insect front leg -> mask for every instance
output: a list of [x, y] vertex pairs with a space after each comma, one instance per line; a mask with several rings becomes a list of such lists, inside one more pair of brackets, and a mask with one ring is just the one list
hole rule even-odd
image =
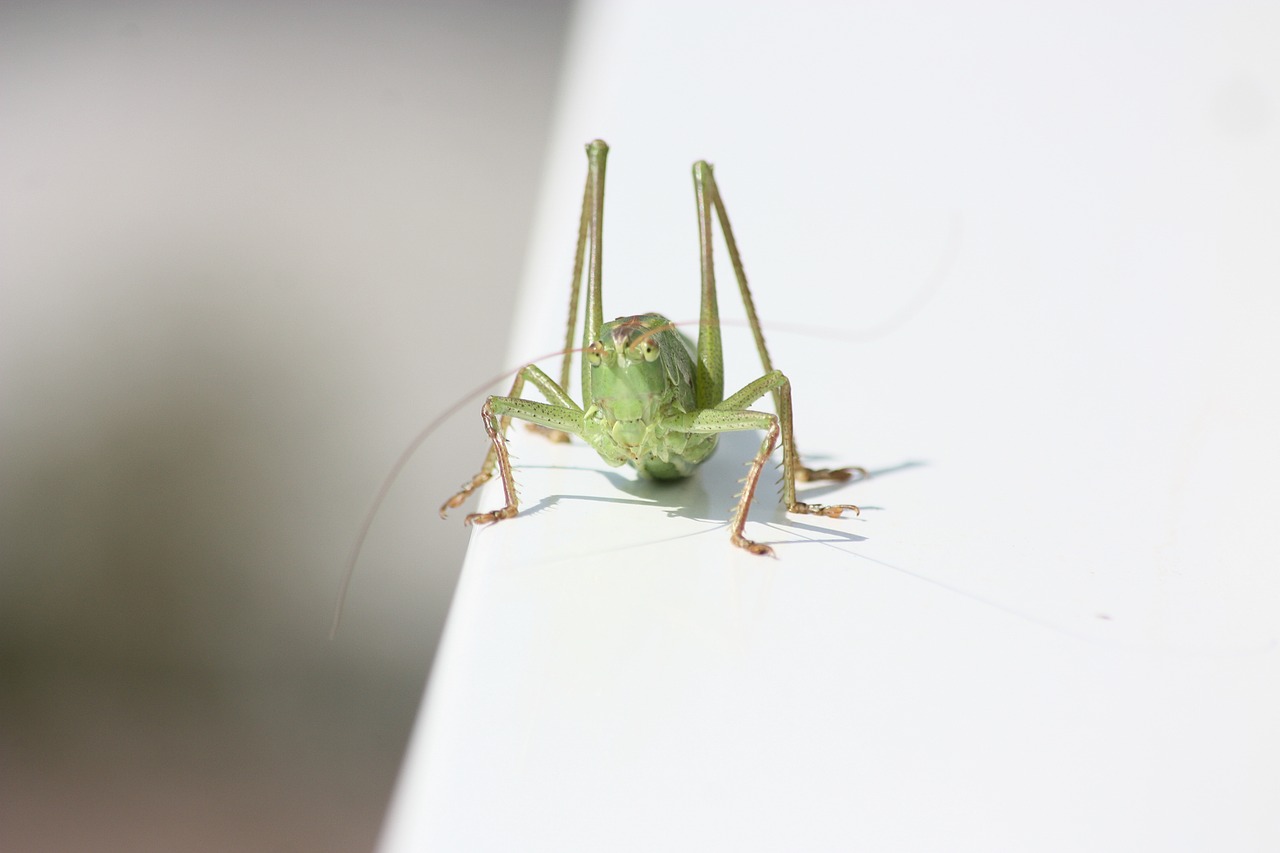
[[768, 458], [776, 446], [781, 431], [779, 418], [770, 413], [740, 409], [734, 410], [717, 407], [692, 413], [683, 417], [683, 422], [677, 429], [685, 432], [702, 434], [754, 430], [762, 430], [766, 433], [759, 450], [753, 459], [734, 508], [730, 520], [731, 543], [753, 554], [771, 556], [774, 552], [770, 546], [745, 538], [744, 530], [748, 512], [755, 493], [759, 477]]
[[491, 454], [495, 461], [503, 486], [506, 504], [498, 510], [469, 514], [465, 520], [465, 524], [486, 524], [514, 517], [518, 511], [518, 496], [503, 427], [513, 417], [579, 436], [596, 447], [603, 435], [596, 425], [586, 420], [583, 410], [569, 399], [569, 406], [553, 405], [522, 399], [495, 396], [488, 399], [482, 409], [482, 416], [492, 444]]
[[[469, 514], [465, 519], [466, 524], [486, 524], [513, 517], [518, 513], [518, 498], [505, 437], [505, 430], [499, 428], [495, 411], [502, 411], [501, 420], [502, 424], [509, 424], [511, 417], [516, 416], [526, 420], [553, 421], [546, 426], [568, 432], [581, 432], [581, 409], [567, 409], [520, 399], [497, 397], [489, 397], [482, 409], [482, 415], [486, 430], [492, 443], [491, 454], [495, 459], [503, 486], [506, 504], [499, 510]], [[539, 414], [546, 415], [541, 418], [535, 418]]]
[[[716, 407], [686, 414], [667, 427], [673, 431], [703, 434], [750, 430], [763, 430], [765, 437], [744, 481], [730, 520], [731, 543], [756, 555], [772, 555], [774, 550], [769, 546], [746, 538], [744, 534], [746, 519], [765, 463], [779, 441], [783, 444], [783, 502], [788, 512], [838, 517], [847, 511], [859, 514], [859, 508], [853, 505], [819, 505], [802, 503], [796, 500], [795, 483], [798, 464], [794, 442], [791, 412], [790, 382], [785, 375], [775, 370], [749, 384]], [[746, 407], [771, 391], [779, 401], [779, 412], [775, 414], [751, 410]]]
[[[461, 506], [475, 490], [491, 479], [499, 458], [499, 445], [504, 444], [513, 414], [499, 413], [501, 417], [492, 430], [489, 415], [485, 415], [486, 430], [490, 432], [490, 438], [494, 442], [485, 457], [479, 472], [455, 494], [442, 505], [439, 511], [441, 518], [445, 518], [449, 510]], [[543, 371], [535, 365], [527, 365], [518, 372], [506, 398], [492, 397], [486, 402], [484, 411], [490, 411], [490, 404], [495, 400], [505, 399], [524, 402], [519, 399], [527, 380], [539, 389], [546, 398], [562, 409], [577, 412], [580, 421], [581, 410], [569, 395]], [[567, 434], [572, 431], [556, 429]], [[495, 435], [504, 441], [495, 440]]]
[[[800, 514], [816, 514], [828, 517], [840, 517], [846, 510], [859, 515], [860, 509], [854, 505], [826, 505], [802, 503], [796, 500], [795, 484], [797, 480], [804, 481], [815, 478], [800, 475], [800, 471], [812, 472], [800, 465], [794, 438], [790, 380], [780, 371], [774, 370], [727, 398], [716, 410], [721, 411], [732, 411], [744, 409], [767, 393], [773, 393], [777, 408], [777, 420], [783, 447], [783, 490], [782, 501], [788, 512]], [[845, 477], [827, 477], [826, 479], [849, 479]]]

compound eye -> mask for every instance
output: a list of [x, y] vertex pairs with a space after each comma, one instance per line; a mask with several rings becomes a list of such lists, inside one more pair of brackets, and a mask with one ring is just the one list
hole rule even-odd
[[593, 367], [597, 367], [602, 363], [604, 351], [604, 347], [602, 343], [598, 341], [593, 343], [586, 349], [585, 356], [589, 365]]
[[653, 362], [658, 358], [659, 352], [659, 348], [656, 342], [651, 339], [646, 339], [640, 346], [640, 351], [643, 357], [646, 362]]

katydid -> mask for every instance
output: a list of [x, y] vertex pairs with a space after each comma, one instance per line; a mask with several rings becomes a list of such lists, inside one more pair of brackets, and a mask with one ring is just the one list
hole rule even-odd
[[[505, 437], [513, 418], [525, 421], [555, 440], [575, 435], [593, 447], [609, 466], [632, 465], [643, 479], [672, 480], [687, 477], [712, 454], [721, 432], [761, 430], [766, 434], [751, 465], [730, 520], [731, 543], [759, 556], [773, 554], [770, 546], [747, 539], [743, 529], [762, 469], [780, 439], [783, 447], [782, 501], [788, 512], [838, 517], [846, 511], [858, 513], [857, 506], [805, 504], [796, 500], [796, 481], [843, 480], [866, 473], [858, 468], [812, 469], [800, 464], [793, 434], [791, 394], [789, 378], [772, 366], [728, 218], [709, 164], [703, 160], [692, 165], [701, 250], [701, 310], [696, 350], [665, 316], [653, 313], [621, 317], [605, 324], [602, 313], [602, 232], [604, 185], [608, 145], [599, 139], [586, 145], [588, 165], [571, 291], [565, 349], [558, 383], [535, 365], [526, 365], [517, 374], [508, 396], [489, 396], [481, 411], [491, 446], [478, 474], [440, 508], [441, 517], [460, 505], [498, 469], [507, 503], [495, 511], [468, 514], [466, 524], [489, 524], [518, 514], [516, 490]], [[765, 374], [728, 397], [723, 396], [724, 368], [713, 260], [712, 210], [720, 224]], [[582, 406], [567, 391], [585, 255], [586, 287], [581, 367]], [[776, 414], [748, 408], [766, 394], [772, 394]], [[520, 397], [526, 382], [536, 387], [549, 402], [537, 402]]]

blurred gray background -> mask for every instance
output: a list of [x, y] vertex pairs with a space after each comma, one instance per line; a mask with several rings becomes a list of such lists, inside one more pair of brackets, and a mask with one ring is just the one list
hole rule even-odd
[[[438, 503], [475, 470], [486, 447], [476, 414], [469, 411], [445, 426], [406, 470], [372, 529], [337, 641], [325, 636], [344, 561], [374, 489], [407, 440], [450, 402], [501, 368], [570, 10], [567, 2], [74, 3], [6, 1], [0, 8], [0, 850], [367, 850], [374, 844], [467, 542], [460, 519], [438, 520]], [[566, 223], [566, 277], [574, 223]]]

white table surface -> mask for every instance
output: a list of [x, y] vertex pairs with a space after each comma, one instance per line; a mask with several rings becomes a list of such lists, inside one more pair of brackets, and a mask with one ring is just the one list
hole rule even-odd
[[[860, 519], [787, 518], [763, 488], [747, 533], [776, 546], [776, 560], [730, 549], [725, 519], [757, 437], [731, 436], [697, 479], [670, 489], [636, 482], [580, 445], [554, 448], [520, 431], [513, 440], [524, 507], [519, 517], [475, 534], [382, 844], [382, 850], [1039, 850], [1280, 850], [1280, 543], [1276, 520], [1280, 266], [1280, 7], [1257, 4], [1100, 5], [890, 4], [800, 9], [588, 3], [579, 12], [515, 331], [488, 337], [516, 363], [559, 346], [588, 139], [610, 141], [604, 267], [606, 317], [657, 310], [679, 320], [697, 316], [697, 239], [689, 163], [713, 161], [778, 366], [793, 378], [800, 449], [812, 457], [867, 466], [872, 479], [818, 495], [865, 506]], [[732, 389], [760, 373], [746, 331], [726, 331]], [[722, 313], [741, 319], [725, 254], [720, 255]], [[837, 330], [834, 339], [787, 331], [795, 323]]]

